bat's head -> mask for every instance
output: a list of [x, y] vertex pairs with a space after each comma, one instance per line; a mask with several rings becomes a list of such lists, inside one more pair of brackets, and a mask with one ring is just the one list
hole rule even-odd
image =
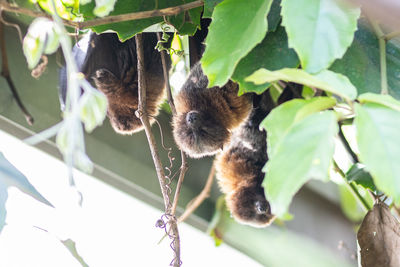
[[232, 81], [228, 81], [224, 86], [208, 88], [208, 78], [203, 72], [200, 64], [196, 64], [193, 68], [188, 78], [182, 88], [176, 96], [175, 103], [177, 114], [173, 117], [174, 137], [177, 145], [190, 156], [197, 158], [215, 154], [221, 150], [229, 141], [231, 136], [231, 132], [241, 124], [248, 116], [251, 110], [252, 106], [249, 95], [238, 96], [238, 85]]
[[238, 189], [231, 194], [227, 195], [227, 205], [230, 210], [232, 215], [238, 222], [256, 227], [263, 227], [267, 226], [272, 222], [275, 217], [271, 212], [269, 203], [265, 197], [263, 188], [259, 185], [255, 186], [247, 187], [242, 187]]
[[230, 136], [230, 132], [224, 124], [218, 117], [213, 114], [213, 109], [207, 110], [193, 110], [176, 115], [173, 121], [174, 130], [173, 132], [175, 140], [180, 148], [187, 153], [190, 157], [198, 158], [215, 154], [220, 151], [229, 140]]

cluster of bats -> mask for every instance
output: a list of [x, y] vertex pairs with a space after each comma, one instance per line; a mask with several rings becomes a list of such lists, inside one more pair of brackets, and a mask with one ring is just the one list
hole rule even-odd
[[[176, 113], [173, 117], [173, 135], [177, 146], [192, 158], [216, 155], [217, 178], [221, 189], [226, 196], [227, 206], [234, 218], [241, 223], [261, 227], [269, 225], [274, 218], [261, 185], [264, 178], [263, 167], [268, 160], [266, 138], [266, 132], [258, 127], [260, 123], [276, 105], [268, 91], [260, 95], [248, 93], [238, 96], [239, 85], [231, 80], [223, 86], [208, 88], [208, 78], [203, 72], [200, 62], [196, 63], [192, 68], [188, 78], [181, 89], [174, 97]], [[80, 70], [95, 87], [106, 95], [108, 102], [107, 116], [116, 132], [124, 134], [131, 134], [143, 129], [141, 122], [135, 115], [138, 105], [138, 81], [136, 43], [134, 38], [121, 43], [113, 32], [100, 34], [90, 33], [90, 35], [79, 42], [74, 48], [73, 52]], [[144, 60], [146, 76], [146, 86], [147, 110], [151, 123], [156, 115], [165, 95], [165, 86], [160, 53], [154, 49], [157, 43], [156, 33], [143, 33]], [[61, 100], [65, 100], [66, 90], [65, 70], [61, 75], [60, 90]], [[166, 65], [171, 66], [170, 60]]]

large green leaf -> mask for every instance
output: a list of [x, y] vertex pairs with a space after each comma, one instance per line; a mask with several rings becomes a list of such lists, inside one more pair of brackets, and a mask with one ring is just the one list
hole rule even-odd
[[391, 96], [389, 95], [385, 95], [370, 93], [366, 93], [359, 96], [358, 99], [361, 104], [370, 102], [371, 103], [375, 103], [383, 105], [389, 107], [398, 111], [400, 111], [400, 101], [399, 101], [395, 99]]
[[204, 9], [203, 18], [211, 18], [213, 11], [216, 5], [217, 5], [224, 0], [204, 0]]
[[107, 99], [105, 95], [101, 92], [97, 90], [91, 88], [90, 90], [86, 90], [79, 102], [80, 104], [80, 115], [81, 119], [85, 126], [86, 131], [90, 133], [98, 126], [102, 124], [106, 116], [107, 110]]
[[357, 26], [357, 20], [361, 11], [357, 8], [351, 7], [343, 1], [331, 0], [282, 0], [282, 25], [284, 25], [288, 34], [289, 42], [289, 47], [294, 48], [299, 56], [303, 69], [311, 73], [316, 73], [329, 67], [335, 59], [342, 57], [352, 42]]
[[283, 27], [279, 27], [275, 32], [268, 33], [264, 40], [259, 44], [246, 56], [239, 62], [231, 79], [238, 82], [240, 87], [239, 94], [247, 92], [252, 92], [261, 93], [267, 89], [270, 84], [268, 83], [257, 85], [251, 82], [246, 82], [245, 78], [250, 75], [255, 71], [261, 68], [264, 68], [270, 70], [276, 70], [288, 67], [289, 68], [293, 68], [298, 66], [299, 62], [298, 58], [294, 50], [288, 48], [286, 32], [284, 31]]
[[266, 83], [267, 82], [273, 82], [281, 80], [293, 82], [306, 85], [310, 87], [315, 87], [332, 93], [342, 97], [349, 100], [353, 100], [357, 94], [357, 90], [351, 83], [348, 78], [342, 75], [328, 70], [324, 70], [316, 74], [310, 74], [303, 70], [299, 69], [293, 69], [285, 68], [280, 70], [275, 71], [271, 71], [264, 69], [260, 69], [244, 80], [247, 81], [253, 82], [257, 85]]
[[263, 170], [266, 174], [263, 184], [266, 194], [266, 196], [270, 203], [272, 212], [279, 217], [285, 214], [294, 195], [309, 179], [320, 179], [325, 180], [328, 175], [328, 171], [334, 151], [334, 146], [335, 136], [338, 131], [336, 117], [333, 111], [323, 111], [308, 116], [299, 122], [294, 124], [280, 142], [276, 150], [267, 162]]
[[321, 111], [334, 106], [336, 102], [334, 98], [324, 97], [316, 97], [308, 100], [300, 99], [295, 99], [284, 103], [272, 110], [270, 114], [261, 122], [260, 126], [264, 128], [268, 133], [267, 137], [268, 153], [271, 158], [278, 144], [284, 137], [294, 124], [300, 121], [309, 115], [316, 112]]
[[[195, 1], [193, 0], [164, 0], [150, 1], [134, 0], [128, 1], [118, 0], [115, 5], [113, 11], [109, 14], [110, 16], [150, 10], [159, 9], [176, 6]], [[126, 40], [132, 37], [137, 33], [152, 25], [163, 21], [163, 17], [153, 17], [155, 18], [142, 19], [138, 20], [121, 22], [96, 26], [92, 28], [95, 32], [100, 33], [109, 30], [117, 32], [120, 39], [122, 40]], [[188, 13], [189, 19], [183, 20], [183, 14], [171, 17], [165, 18], [172, 23], [178, 30], [182, 30], [186, 34], [191, 32], [193, 33], [198, 24], [202, 8], [196, 8], [196, 9]], [[85, 20], [95, 19], [96, 17], [93, 12], [95, 5], [94, 0], [88, 4], [80, 6], [80, 11], [84, 16]]]
[[268, 29], [267, 17], [272, 1], [273, 0], [254, 0], [250, 1], [234, 0], [225, 0], [216, 6], [213, 13], [208, 35], [205, 42], [206, 48], [203, 56], [201, 62], [204, 72], [208, 76], [209, 82], [209, 87], [216, 86], [223, 86], [229, 79], [233, 73], [240, 59], [250, 52], [257, 44], [263, 40]]
[[[361, 21], [359, 24], [359, 30], [356, 32], [354, 41], [343, 57], [343, 58], [335, 61], [331, 68], [334, 71], [346, 75], [357, 88], [359, 94], [368, 92], [377, 93], [381, 92], [380, 65], [380, 60], [378, 40], [373, 32], [369, 28], [365, 21]], [[395, 42], [391, 41], [386, 44], [387, 73], [389, 94], [398, 99], [400, 99], [400, 77], [399, 73], [400, 67], [400, 47]]]
[[275, 31], [278, 27], [281, 20], [281, 14], [280, 16], [281, 10], [281, 0], [273, 0], [273, 2], [271, 6], [270, 11], [267, 17], [268, 21], [268, 31], [271, 32]]
[[376, 186], [385, 193], [394, 198], [396, 202], [400, 202], [400, 166], [399, 162], [400, 156], [400, 132], [399, 128], [400, 122], [400, 112], [379, 104], [371, 103], [367, 103], [362, 106], [358, 104], [355, 105], [356, 116], [355, 121], [357, 132], [356, 137], [360, 153], [360, 160], [366, 165], [374, 180]]
[[367, 189], [369, 189], [376, 192], [376, 188], [371, 175], [370, 174], [366, 169], [364, 165], [359, 163], [355, 163], [347, 172], [346, 175], [346, 179], [350, 182], [354, 182], [359, 185]]
[[42, 196], [34, 187], [22, 173], [17, 169], [4, 157], [3, 153], [0, 152], [0, 182], [8, 186], [14, 186], [23, 192], [30, 195], [37, 200], [45, 204], [53, 207], [51, 203]]
[[[199, 25], [200, 25], [201, 13], [203, 9], [203, 7], [196, 7], [198, 8], [188, 10], [188, 12], [181, 13], [175, 16], [169, 16], [168, 19], [171, 24], [175, 27], [180, 35], [193, 35], [196, 31]], [[189, 14], [189, 21], [187, 18]]]

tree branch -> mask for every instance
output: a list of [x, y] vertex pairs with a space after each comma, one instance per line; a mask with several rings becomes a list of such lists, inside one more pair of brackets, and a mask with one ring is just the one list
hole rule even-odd
[[185, 4], [178, 6], [155, 10], [145, 11], [119, 15], [111, 16], [103, 18], [95, 19], [79, 23], [80, 28], [84, 28], [96, 26], [113, 23], [125, 21], [135, 20], [149, 18], [154, 17], [167, 16], [176, 15], [182, 12], [195, 8], [199, 7], [203, 5], [203, 0], [196, 1]]
[[[186, 160], [186, 156], [184, 152], [181, 150], [181, 164], [180, 173], [177, 184], [174, 196], [174, 198], [171, 210], [171, 214], [175, 215], [176, 210], [178, 203], [181, 187], [182, 186], [185, 174], [188, 168]], [[167, 92], [167, 100], [170, 107], [173, 115], [176, 115], [176, 110], [173, 99], [171, 89], [169, 82], [169, 76], [166, 63], [166, 59], [167, 55], [165, 50], [161, 50], [163, 51], [160, 51], [162, 63], [163, 71], [164, 78]], [[162, 40], [161, 33], [157, 33], [157, 37], [159, 42]]]
[[[166, 224], [169, 224], [173, 235], [169, 235], [172, 240], [173, 238], [173, 249], [175, 254], [172, 262], [173, 266], [179, 267], [181, 263], [180, 258], [180, 249], [179, 234], [175, 216], [171, 212], [171, 206], [168, 193], [168, 185], [166, 184], [165, 175], [156, 144], [154, 136], [151, 131], [150, 125], [147, 112], [145, 75], [146, 75], [144, 67], [144, 58], [142, 34], [140, 33], [136, 35], [136, 39], [138, 76], [138, 94], [139, 100], [137, 114], [143, 124], [156, 170], [163, 197], [165, 209], [165, 215], [168, 220]], [[165, 231], [169, 234], [169, 229]]]
[[400, 36], [400, 31], [395, 31], [384, 35], [384, 39], [387, 41], [388, 41], [396, 37]]
[[[45, 17], [49, 19], [53, 20], [53, 17], [49, 14], [43, 12], [35, 11], [31, 10], [31, 9], [20, 7], [10, 4], [5, 1], [1, 1], [0, 6], [0, 12], [4, 11], [21, 14], [26, 15], [32, 17]], [[67, 26], [78, 28], [79, 28], [79, 23], [81, 22], [76, 22], [63, 19], [61, 19], [63, 24]]]
[[370, 21], [375, 32], [376, 36], [378, 39], [380, 55], [380, 62], [381, 82], [381, 94], [388, 94], [387, 75], [386, 51], [386, 43], [385, 36], [382, 30], [377, 22], [375, 21], [370, 20]]
[[[176, 15], [182, 12], [199, 7], [204, 5], [203, 0], [198, 0], [193, 2], [192, 2], [178, 6], [160, 9], [123, 14], [90, 20], [82, 22], [75, 21], [63, 20], [64, 25], [76, 28], [81, 29], [97, 26], [101, 25], [134, 20], [156, 17], [165, 16], [169, 16]], [[52, 19], [51, 15], [49, 15], [43, 12], [39, 12], [35, 11], [25, 8], [14, 6], [6, 2], [0, 2], [0, 10], [22, 14], [32, 17], [46, 17]]]
[[180, 223], [184, 221], [202, 204], [205, 199], [209, 197], [210, 191], [214, 180], [215, 174], [215, 164], [213, 163], [208, 176], [206, 184], [203, 189], [200, 193], [199, 195], [189, 202], [188, 206], [185, 210], [183, 214], [178, 218], [178, 223]]
[[353, 195], [359, 202], [361, 206], [366, 212], [370, 210], [371, 210], [371, 208], [366, 200], [362, 197], [358, 191], [354, 182], [351, 182], [347, 181], [345, 173], [343, 171], [338, 165], [334, 159], [333, 161], [333, 166], [335, 171], [343, 178], [344, 182], [344, 183], [353, 194]]
[[0, 22], [0, 43], [1, 51], [2, 67], [0, 75], [5, 78], [11, 91], [13, 96], [22, 112], [23, 113], [28, 124], [31, 125], [33, 124], [34, 120], [23, 104], [20, 98], [16, 88], [11, 78], [8, 64], [8, 60], [5, 41], [4, 34], [4, 27], [3, 23]]

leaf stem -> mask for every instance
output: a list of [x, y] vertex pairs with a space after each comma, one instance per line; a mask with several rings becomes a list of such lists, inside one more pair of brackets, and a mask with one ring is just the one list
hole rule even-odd
[[[165, 209], [165, 216], [168, 220], [166, 224], [170, 224], [170, 229], [165, 231], [172, 240], [171, 247], [174, 252], [174, 258], [171, 263], [172, 266], [177, 267], [181, 266], [180, 253], [180, 238], [175, 215], [173, 212], [169, 197], [168, 185], [166, 182], [164, 170], [161, 162], [153, 133], [152, 133], [147, 112], [146, 85], [146, 74], [144, 66], [144, 59], [143, 38], [141, 33], [136, 35], [137, 60], [138, 82], [138, 106], [137, 115], [140, 119], [143, 125], [150, 149], [152, 158], [154, 163], [161, 190], [163, 197]], [[181, 175], [184, 175], [184, 173], [181, 168]], [[183, 182], [183, 177], [179, 179]]]
[[396, 31], [389, 33], [385, 35], [384, 34], [384, 38], [387, 42], [388, 41], [396, 37], [400, 36], [400, 31]]
[[349, 153], [352, 158], [354, 162], [354, 163], [358, 163], [359, 161], [358, 157], [352, 149], [343, 132], [342, 128], [342, 124], [343, 123], [339, 122], [339, 137], [345, 148], [348, 153]]
[[362, 208], [366, 211], [372, 210], [371, 209], [371, 208], [367, 201], [361, 196], [354, 182], [350, 182], [350, 183], [347, 181], [346, 176], [342, 169], [340, 168], [335, 160], [333, 160], [333, 163], [335, 171], [342, 177], [345, 183], [345, 184], [348, 188], [353, 194], [353, 195], [359, 202]]
[[379, 25], [376, 21], [371, 21], [372, 26], [378, 39], [379, 44], [380, 58], [381, 81], [381, 94], [386, 95], [388, 94], [387, 77], [387, 72], [386, 51], [386, 42], [385, 35]]
[[34, 119], [32, 116], [25, 107], [20, 98], [17, 90], [11, 77], [8, 62], [5, 39], [4, 34], [4, 26], [2, 22], [0, 22], [0, 44], [1, 54], [2, 66], [1, 70], [0, 75], [1, 76], [5, 78], [11, 91], [14, 98], [18, 106], [24, 115], [26, 120], [29, 125], [33, 125]]
[[283, 88], [277, 83], [279, 82], [272, 82], [272, 85], [281, 95], [283, 91]]

